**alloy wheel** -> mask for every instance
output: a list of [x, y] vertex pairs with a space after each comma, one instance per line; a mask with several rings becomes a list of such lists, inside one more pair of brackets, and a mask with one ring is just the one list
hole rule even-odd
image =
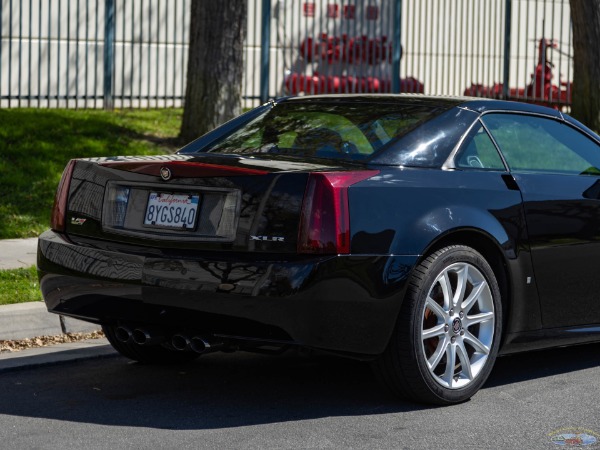
[[462, 262], [450, 265], [443, 269], [432, 284], [425, 301], [422, 313], [421, 340], [427, 367], [434, 380], [443, 387], [450, 389], [459, 389], [465, 387], [475, 380], [485, 365], [493, 345], [495, 321], [494, 301], [488, 283], [482, 273], [474, 265]]

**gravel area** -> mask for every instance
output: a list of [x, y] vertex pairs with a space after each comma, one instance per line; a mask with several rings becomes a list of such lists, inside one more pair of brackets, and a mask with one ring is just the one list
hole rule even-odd
[[97, 339], [105, 337], [103, 331], [96, 331], [91, 333], [71, 333], [53, 336], [42, 336], [18, 340], [0, 340], [0, 353], [4, 353], [15, 352], [28, 349], [40, 347], [45, 347], [53, 345], [91, 339]]

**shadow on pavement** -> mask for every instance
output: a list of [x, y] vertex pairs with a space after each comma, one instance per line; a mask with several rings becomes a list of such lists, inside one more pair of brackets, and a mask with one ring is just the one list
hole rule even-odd
[[[378, 387], [367, 364], [335, 358], [306, 358], [290, 355], [276, 357], [239, 353], [207, 355], [188, 365], [155, 367], [132, 363], [121, 357], [83, 361], [2, 374], [3, 389], [0, 395], [0, 414], [27, 417], [48, 418], [61, 421], [180, 430], [217, 429], [316, 419], [329, 417], [376, 415], [422, 410], [428, 407], [395, 400]], [[600, 346], [596, 344], [562, 349], [550, 350], [500, 358], [485, 389], [600, 366]]]
[[484, 387], [494, 387], [552, 376], [574, 371], [577, 371], [600, 366], [600, 344], [587, 344], [546, 350], [526, 352], [498, 358], [491, 375]]
[[3, 391], [0, 395], [0, 414], [109, 425], [183, 430], [224, 428], [313, 419], [334, 416], [355, 416], [394, 413], [411, 410], [421, 410], [422, 406], [396, 401], [381, 390], [375, 381], [367, 364], [335, 358], [307, 358], [288, 355], [276, 357], [238, 353], [205, 355], [191, 364], [176, 366], [147, 366], [130, 362], [120, 357], [41, 367], [2, 374]]

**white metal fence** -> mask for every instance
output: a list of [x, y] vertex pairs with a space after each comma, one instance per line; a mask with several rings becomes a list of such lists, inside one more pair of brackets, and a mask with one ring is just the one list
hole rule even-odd
[[[529, 100], [561, 107], [570, 103], [570, 82], [572, 75], [570, 9], [566, 0], [248, 0], [248, 32], [245, 55], [244, 95], [247, 106], [252, 106], [269, 97], [302, 93], [415, 91], [430, 94], [460, 95], [464, 94]], [[179, 106], [183, 103], [188, 48], [190, 0], [2, 0], [0, 4], [0, 107], [72, 107], [85, 108], [112, 107], [122, 108]]]
[[180, 105], [184, 95], [189, 27], [189, 0], [122, 0], [2, 0], [0, 30], [2, 38], [0, 49], [0, 89], [1, 107], [25, 106], [40, 107], [104, 107], [108, 102], [118, 107], [154, 106], [159, 107]]

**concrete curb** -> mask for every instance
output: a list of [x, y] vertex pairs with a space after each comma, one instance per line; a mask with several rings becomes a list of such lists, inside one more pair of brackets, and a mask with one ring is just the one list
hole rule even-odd
[[0, 306], [0, 340], [18, 340], [48, 335], [59, 335], [65, 333], [88, 333], [101, 329], [98, 325], [89, 323], [66, 317], [62, 317], [48, 312], [43, 302], [29, 302], [17, 304]]
[[[67, 333], [88, 333], [101, 329], [98, 325], [52, 314], [47, 311], [44, 302], [26, 303], [0, 306], [0, 340], [15, 340], [30, 339], [40, 336], [52, 336]], [[118, 355], [106, 339], [90, 339], [90, 340], [59, 344], [12, 352], [0, 352], [0, 373], [15, 370], [62, 363]]]
[[[65, 333], [89, 333], [101, 329], [98, 325], [66, 317], [56, 315], [48, 312], [43, 302], [29, 302], [24, 303], [0, 306], [0, 340], [17, 340], [30, 339], [41, 336], [53, 336]], [[0, 372], [85, 359], [113, 356], [118, 355], [105, 339], [94, 339], [31, 349], [14, 352], [0, 352]], [[5, 270], [30, 267], [36, 264], [37, 246], [37, 237], [27, 239], [18, 239], [0, 240], [0, 270]]]
[[105, 338], [101, 339], [93, 339], [44, 347], [34, 348], [16, 352], [4, 352], [0, 353], [0, 373], [29, 368], [59, 364], [69, 362], [73, 362], [91, 359], [114, 357], [119, 355], [112, 347]]

